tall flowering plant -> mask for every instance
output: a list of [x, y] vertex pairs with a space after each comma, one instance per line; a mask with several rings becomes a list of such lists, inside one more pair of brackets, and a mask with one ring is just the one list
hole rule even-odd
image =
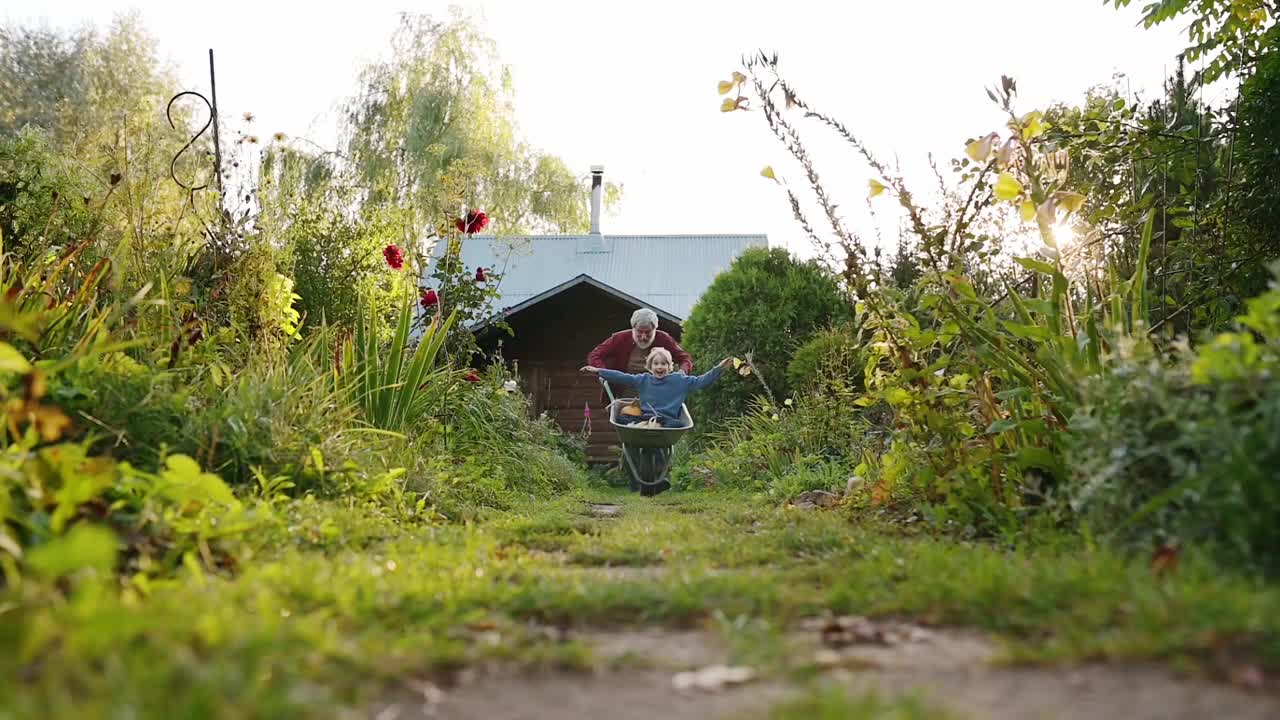
[[[491, 267], [472, 267], [464, 263], [462, 256], [463, 244], [488, 227], [491, 219], [483, 210], [474, 209], [441, 224], [438, 230], [438, 241], [444, 244], [444, 250], [431, 259], [429, 275], [421, 282], [418, 293], [421, 310], [419, 322], [424, 323], [443, 315], [456, 314], [458, 321], [447, 342], [447, 347], [463, 363], [478, 350], [472, 335], [467, 329], [471, 325], [492, 318], [500, 291], [501, 273]], [[498, 318], [501, 328], [506, 325]]]

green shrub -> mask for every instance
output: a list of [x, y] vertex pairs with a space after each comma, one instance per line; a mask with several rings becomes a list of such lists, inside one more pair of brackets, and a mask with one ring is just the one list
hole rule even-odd
[[[1276, 152], [1280, 145], [1280, 30], [1272, 29], [1268, 50], [1258, 59], [1252, 74], [1241, 85], [1238, 110], [1240, 134], [1235, 150], [1243, 182], [1233, 204], [1242, 227], [1233, 229], [1249, 243], [1248, 252], [1265, 260], [1280, 257], [1280, 152]], [[1266, 273], [1263, 265], [1249, 262], [1238, 268], [1239, 279], [1231, 284], [1231, 289], [1239, 288], [1247, 293], [1250, 286], [1260, 288], [1266, 283]]]
[[797, 350], [787, 367], [787, 377], [791, 388], [795, 391], [848, 397], [864, 391], [864, 368], [866, 360], [855, 328], [846, 324], [821, 331]]
[[1275, 289], [1248, 302], [1249, 313], [1240, 319], [1245, 331], [1220, 335], [1197, 352], [1179, 351], [1172, 367], [1154, 358], [1124, 361], [1086, 386], [1086, 401], [1071, 421], [1069, 464], [1073, 477], [1062, 499], [1073, 514], [1096, 528], [1112, 532], [1119, 540], [1144, 544], [1167, 539], [1212, 548], [1227, 560], [1274, 572], [1280, 570], [1280, 486], [1276, 482], [1276, 468], [1280, 466], [1280, 290]]
[[46, 133], [37, 128], [28, 127], [0, 142], [0, 235], [4, 241], [3, 251], [14, 255], [21, 263], [30, 265], [52, 249], [65, 248], [90, 232], [95, 211], [82, 200], [96, 190], [83, 170], [56, 154]]
[[[850, 302], [832, 274], [813, 262], [798, 261], [782, 248], [747, 250], [711, 284], [694, 308], [684, 326], [683, 345], [695, 358], [700, 370], [725, 357], [751, 354], [756, 367], [779, 400], [791, 392], [786, 369], [796, 349], [820, 329], [852, 317]], [[691, 397], [690, 408], [702, 428], [712, 428], [725, 419], [746, 412], [752, 397], [763, 392], [755, 378], [740, 382], [720, 382]]]
[[709, 486], [754, 489], [787, 499], [804, 490], [843, 488], [852, 469], [860, 462], [870, 428], [853, 405], [841, 399], [821, 396], [806, 396], [793, 403], [793, 407], [773, 408], [759, 403], [746, 415], [728, 420], [722, 430], [711, 435], [707, 447], [689, 457], [686, 463], [676, 468], [674, 484], [679, 487]]

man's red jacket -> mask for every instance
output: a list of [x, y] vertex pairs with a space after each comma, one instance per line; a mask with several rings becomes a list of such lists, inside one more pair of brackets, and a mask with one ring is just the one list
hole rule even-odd
[[[594, 367], [608, 368], [628, 373], [627, 363], [636, 344], [630, 330], [624, 330], [615, 333], [591, 351], [587, 359], [587, 364]], [[693, 363], [691, 355], [682, 349], [673, 337], [661, 330], [656, 330], [654, 339], [650, 347], [663, 347], [671, 353], [674, 365], [688, 375], [693, 373]]]

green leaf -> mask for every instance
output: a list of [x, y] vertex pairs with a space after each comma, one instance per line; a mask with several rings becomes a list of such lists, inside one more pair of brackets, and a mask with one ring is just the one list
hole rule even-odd
[[1043, 326], [1004, 322], [1003, 325], [1009, 332], [1017, 337], [1024, 339], [1047, 340], [1051, 335], [1049, 328]]
[[117, 539], [111, 531], [101, 527], [79, 524], [72, 528], [69, 532], [31, 550], [28, 554], [27, 564], [38, 574], [47, 580], [54, 580], [84, 568], [91, 568], [99, 572], [108, 573], [114, 568], [117, 554]]
[[912, 398], [911, 394], [908, 390], [898, 387], [889, 388], [885, 394], [885, 400], [891, 405], [895, 407], [905, 405], [910, 403]]
[[185, 455], [177, 454], [166, 458], [165, 468], [160, 474], [156, 484], [156, 491], [158, 495], [179, 506], [185, 506], [192, 503], [207, 506], [212, 504], [230, 508], [240, 508], [240, 503], [232, 491], [218, 475], [204, 472], [196, 461]]
[[1006, 401], [1028, 397], [1030, 394], [1030, 389], [1026, 387], [1015, 387], [995, 393], [995, 396], [999, 399]]
[[1019, 265], [1029, 270], [1049, 275], [1053, 275], [1057, 270], [1052, 264], [1032, 258], [1026, 257], [1014, 257], [1013, 260]]
[[1015, 459], [1017, 465], [1024, 470], [1034, 468], [1049, 472], [1055, 479], [1062, 480], [1066, 477], [1065, 469], [1060, 460], [1049, 449], [1037, 447], [1023, 447], [1016, 452]]
[[1155, 215], [1154, 210], [1149, 212], [1143, 231], [1138, 256], [1132, 281], [1133, 293], [1131, 322], [1135, 328], [1139, 321], [1146, 322], [1147, 318], [1145, 290], [1146, 269], [1150, 251]]
[[954, 290], [967, 300], [977, 300], [976, 292], [968, 279], [959, 275], [948, 273], [945, 277], [948, 282]]
[[985, 433], [989, 435], [998, 434], [1012, 429], [1018, 426], [1018, 420], [1013, 418], [1008, 418], [992, 422], [987, 428]]

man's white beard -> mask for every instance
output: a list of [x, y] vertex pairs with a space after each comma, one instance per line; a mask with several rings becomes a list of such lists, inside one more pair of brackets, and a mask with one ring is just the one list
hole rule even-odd
[[656, 332], [649, 337], [648, 341], [642, 342], [638, 336], [637, 332], [633, 328], [632, 332], [633, 340], [640, 349], [648, 349], [652, 344], [656, 336]]

